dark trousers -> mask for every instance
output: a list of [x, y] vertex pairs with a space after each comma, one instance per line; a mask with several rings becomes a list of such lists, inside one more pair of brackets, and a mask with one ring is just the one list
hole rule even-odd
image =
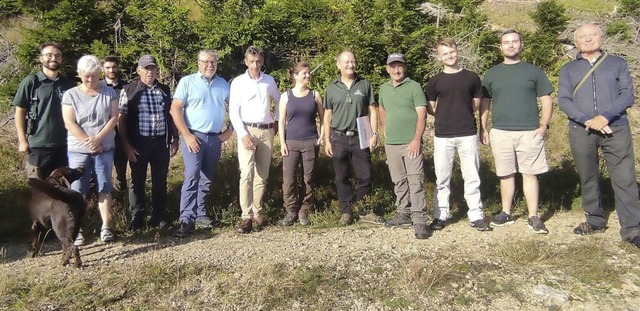
[[167, 186], [167, 180], [169, 160], [169, 151], [167, 146], [165, 137], [161, 137], [154, 139], [141, 137], [134, 149], [138, 150], [137, 162], [129, 162], [131, 171], [131, 183], [129, 187], [129, 200], [132, 217], [144, 217], [146, 196], [145, 191], [145, 185], [147, 174], [147, 167], [150, 166], [151, 170], [152, 195], [151, 202], [152, 207], [151, 216], [151, 221], [157, 223], [164, 219], [166, 208]]
[[117, 131], [116, 132], [115, 140], [114, 159], [114, 164], [115, 172], [113, 184], [114, 186], [114, 190], [118, 191], [122, 191], [127, 188], [126, 171], [128, 160]]
[[301, 208], [311, 210], [312, 207], [311, 200], [313, 196], [313, 175], [315, 162], [318, 152], [318, 148], [316, 145], [316, 139], [310, 139], [308, 140], [287, 140], [286, 143], [288, 151], [288, 156], [283, 157], [283, 197], [285, 209], [289, 212], [296, 212], [298, 208], [297, 204], [299, 200], [295, 190], [295, 186], [296, 172], [301, 159], [302, 161], [303, 173], [305, 189], [304, 196], [301, 203]]
[[606, 221], [601, 203], [601, 196], [599, 180], [600, 176], [598, 162], [598, 148], [600, 148], [605, 159], [615, 197], [615, 206], [621, 227], [620, 234], [623, 238], [629, 240], [640, 234], [638, 227], [640, 223], [640, 206], [638, 202], [638, 189], [635, 176], [635, 168], [633, 147], [629, 125], [611, 126], [613, 133], [605, 136], [594, 131], [587, 132], [583, 127], [570, 125], [569, 134], [571, 148], [575, 164], [580, 177], [582, 196], [582, 204], [590, 224], [601, 227], [606, 226]]
[[68, 165], [67, 146], [59, 146], [61, 147], [31, 148], [27, 158], [26, 170], [28, 178], [35, 177], [42, 179], [46, 179], [55, 169], [66, 166]]
[[357, 179], [356, 194], [356, 201], [361, 200], [371, 192], [372, 178], [370, 152], [369, 148], [364, 149], [360, 149], [358, 136], [351, 136], [341, 135], [332, 131], [330, 134], [330, 141], [332, 145], [333, 159], [337, 192], [341, 209], [341, 213], [352, 213], [352, 199], [353, 193], [350, 178], [349, 165], [350, 163]]
[[221, 142], [219, 134], [208, 134], [197, 132], [193, 132], [200, 142], [200, 151], [197, 153], [190, 153], [183, 138], [181, 139], [180, 148], [183, 156], [184, 166], [184, 181], [181, 189], [180, 208], [180, 222], [186, 224], [193, 224], [198, 217], [207, 217], [205, 203], [206, 196], [209, 192], [211, 183], [214, 177], [216, 167], [219, 161], [221, 153]]

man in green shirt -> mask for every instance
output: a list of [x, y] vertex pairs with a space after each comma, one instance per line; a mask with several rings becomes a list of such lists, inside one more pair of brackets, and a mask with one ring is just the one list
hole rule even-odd
[[[537, 214], [539, 189], [537, 175], [548, 171], [544, 145], [544, 140], [552, 114], [552, 100], [550, 94], [555, 90], [543, 71], [538, 67], [521, 61], [520, 56], [523, 46], [520, 34], [514, 30], [507, 30], [501, 36], [500, 48], [504, 57], [503, 62], [490, 68], [485, 74], [482, 82], [483, 96], [480, 109], [481, 121], [481, 139], [483, 144], [488, 144], [490, 139], [497, 175], [500, 179], [500, 189], [502, 205], [502, 212], [491, 221], [491, 226], [501, 226], [514, 223], [514, 219], [511, 215], [512, 204], [515, 191], [515, 173], [522, 173], [523, 191], [529, 214], [528, 225], [535, 233], [545, 234], [549, 232]], [[488, 136], [487, 127], [489, 110], [492, 115], [492, 130]], [[541, 117], [538, 111], [538, 100], [541, 105]]]
[[27, 154], [27, 177], [36, 177], [44, 179], [55, 169], [67, 165], [67, 132], [62, 119], [61, 101], [62, 93], [76, 85], [72, 81], [59, 76], [58, 70], [62, 62], [62, 49], [56, 42], [48, 42], [41, 45], [39, 59], [43, 69], [36, 74], [32, 74], [24, 78], [20, 84], [13, 101], [15, 108], [15, 123], [18, 139], [18, 151]]
[[431, 233], [426, 224], [426, 200], [424, 190], [424, 180], [422, 142], [422, 137], [426, 122], [426, 109], [427, 101], [420, 84], [406, 76], [406, 66], [403, 54], [393, 53], [388, 56], [386, 63], [386, 68], [391, 79], [380, 87], [379, 98], [379, 109], [381, 122], [386, 139], [385, 147], [391, 179], [394, 183], [397, 212], [396, 217], [384, 223], [388, 227], [413, 225], [416, 239], [427, 239]]

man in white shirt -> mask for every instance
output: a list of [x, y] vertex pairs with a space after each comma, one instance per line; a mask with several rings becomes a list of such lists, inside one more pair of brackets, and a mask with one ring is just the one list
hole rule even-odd
[[[279, 91], [274, 79], [270, 76], [261, 72], [264, 61], [264, 54], [261, 48], [251, 45], [245, 52], [245, 63], [247, 71], [233, 80], [230, 87], [230, 102], [229, 113], [232, 124], [238, 136], [238, 155], [240, 170], [240, 206], [242, 210], [242, 221], [237, 227], [237, 233], [250, 233], [253, 227], [258, 232], [268, 221], [260, 214], [262, 207], [262, 200], [272, 158], [272, 144], [277, 126], [278, 104], [280, 97]], [[274, 103], [274, 112], [271, 111], [271, 99]]]

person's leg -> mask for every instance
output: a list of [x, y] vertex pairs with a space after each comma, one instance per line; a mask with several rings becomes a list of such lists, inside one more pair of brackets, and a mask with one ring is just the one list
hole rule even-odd
[[514, 174], [500, 177], [500, 190], [502, 210], [504, 213], [511, 215], [513, 199], [515, 192], [515, 181]]
[[312, 210], [312, 201], [314, 190], [314, 178], [313, 180], [315, 165], [315, 161], [317, 157], [318, 151], [315, 138], [310, 140], [303, 141], [303, 148], [300, 149], [301, 153], [302, 160], [303, 174], [303, 178], [305, 186], [305, 193], [302, 199], [301, 209], [304, 209], [308, 212]]
[[449, 219], [450, 205], [450, 183], [454, 162], [455, 150], [456, 152], [455, 138], [440, 138], [434, 136], [433, 149], [434, 168], [436, 177], [436, 184], [434, 214], [434, 219], [439, 219], [445, 221]]
[[625, 241], [630, 241], [635, 237], [640, 235], [640, 207], [638, 203], [638, 189], [635, 174], [634, 152], [630, 129], [628, 125], [621, 125], [619, 126], [612, 126], [613, 132], [612, 136], [603, 139], [602, 148], [603, 155], [606, 161], [615, 197], [615, 205], [621, 227], [620, 234]]
[[411, 215], [410, 207], [412, 202], [411, 201], [409, 183], [407, 177], [407, 168], [405, 165], [406, 145], [385, 145], [385, 150], [387, 157], [387, 165], [389, 169], [391, 179], [394, 184], [394, 191], [396, 198], [395, 204], [396, 206], [396, 212], [407, 216]]
[[114, 181], [114, 190], [119, 191], [123, 191], [127, 189], [126, 170], [128, 160], [117, 131], [116, 132], [115, 140], [114, 159], [115, 176]]
[[150, 150], [151, 146], [142, 140], [137, 147], [138, 154], [135, 162], [130, 162], [131, 182], [129, 185], [129, 204], [132, 220], [131, 229], [136, 229], [140, 228], [144, 225], [146, 194], [145, 188], [147, 173], [147, 169], [150, 159], [153, 155], [154, 150]]
[[165, 220], [167, 197], [167, 181], [169, 162], [169, 150], [164, 139], [160, 139], [155, 141], [152, 149], [154, 153], [151, 158], [150, 163], [152, 188], [151, 207], [152, 205], [150, 223], [153, 225], [159, 225], [161, 221]]
[[336, 187], [339, 202], [342, 214], [352, 214], [352, 196], [353, 196], [351, 184], [349, 177], [349, 163], [351, 156], [348, 141], [348, 137], [333, 133], [329, 133], [331, 141], [333, 155], [332, 157], [335, 175]]
[[215, 175], [215, 170], [220, 158], [220, 151], [221, 143], [219, 135], [203, 135], [203, 138], [201, 146], [201, 154], [200, 179], [198, 187], [196, 210], [196, 218], [201, 218], [205, 221], [209, 221], [206, 210], [206, 197], [210, 191], [210, 187]]
[[480, 178], [479, 174], [480, 160], [478, 148], [478, 135], [472, 135], [458, 138], [457, 148], [460, 161], [460, 166], [461, 172], [464, 182], [464, 194], [465, 200], [469, 209], [467, 214], [468, 218], [471, 222], [484, 218], [480, 189]]
[[357, 179], [356, 194], [356, 201], [360, 201], [371, 194], [372, 182], [372, 166], [370, 152], [370, 148], [360, 149], [358, 137], [350, 137], [351, 163], [352, 167]]
[[427, 218], [427, 206], [424, 188], [424, 181], [423, 154], [421, 151], [418, 156], [414, 158], [406, 157], [406, 144], [405, 147], [405, 154], [404, 161], [407, 174], [408, 187], [411, 204], [410, 203], [411, 213], [411, 217], [413, 224], [426, 224]]
[[515, 180], [514, 176], [517, 171], [516, 166], [516, 143], [514, 137], [518, 133], [496, 129], [492, 129], [490, 132], [490, 142], [495, 164], [496, 174], [500, 179], [500, 190], [502, 211], [508, 215], [511, 214], [513, 198], [515, 193]]
[[69, 167], [74, 168], [83, 167], [84, 171], [82, 177], [71, 184], [71, 189], [77, 191], [83, 195], [87, 195], [89, 188], [89, 182], [91, 174], [93, 170], [93, 159], [90, 154], [79, 153], [68, 151]]
[[606, 226], [606, 220], [604, 216], [604, 212], [601, 205], [600, 192], [599, 172], [598, 157], [599, 139], [597, 134], [588, 132], [583, 127], [569, 125], [569, 139], [572, 153], [576, 169], [580, 177], [582, 205], [587, 217], [587, 222], [593, 226], [602, 227]]
[[257, 140], [257, 144], [255, 158], [255, 173], [253, 183], [253, 206], [252, 210], [255, 217], [261, 214], [264, 192], [268, 178], [272, 159], [274, 131], [272, 128], [267, 130], [259, 130], [259, 139]]
[[[112, 184], [112, 179], [113, 159], [114, 151], [110, 150], [94, 155], [95, 171], [97, 184], [98, 198], [98, 205], [102, 221], [102, 228], [110, 228], [111, 218], [111, 214], [112, 198], [111, 194], [113, 185]], [[106, 241], [103, 237], [104, 242]]]
[[[182, 154], [184, 165], [184, 180], [181, 188], [179, 221], [186, 226], [192, 226], [196, 218], [197, 192], [200, 179], [200, 174], [202, 159], [202, 150], [196, 154], [189, 151], [183, 137], [180, 141], [180, 149]], [[193, 134], [200, 140], [204, 136], [197, 132]]]
[[539, 187], [538, 177], [536, 175], [528, 174], [522, 174], [523, 184], [523, 192], [527, 206], [528, 212], [528, 217], [537, 216], [538, 207]]
[[286, 142], [289, 156], [283, 157], [283, 183], [282, 187], [283, 191], [283, 204], [287, 214], [297, 213], [297, 199], [295, 181], [296, 177], [296, 173], [301, 156], [301, 142], [296, 140], [287, 140]]
[[[250, 219], [253, 199], [253, 185], [255, 161], [255, 150], [247, 150], [243, 144], [240, 137], [238, 139], [238, 157], [240, 173], [239, 188], [239, 203], [242, 211], [241, 215], [242, 219]], [[248, 135], [253, 135], [253, 128], [248, 128]]]

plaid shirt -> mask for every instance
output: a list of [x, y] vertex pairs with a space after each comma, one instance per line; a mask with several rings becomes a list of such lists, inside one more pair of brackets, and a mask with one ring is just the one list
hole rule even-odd
[[[139, 127], [140, 135], [145, 137], [165, 135], [166, 131], [165, 125], [164, 106], [163, 94], [161, 89], [154, 85], [154, 86], [150, 88], [146, 87], [142, 92], [139, 105], [138, 104], [139, 114]], [[126, 115], [128, 111], [128, 98], [126, 92], [123, 90], [120, 95], [119, 104], [119, 112]]]

